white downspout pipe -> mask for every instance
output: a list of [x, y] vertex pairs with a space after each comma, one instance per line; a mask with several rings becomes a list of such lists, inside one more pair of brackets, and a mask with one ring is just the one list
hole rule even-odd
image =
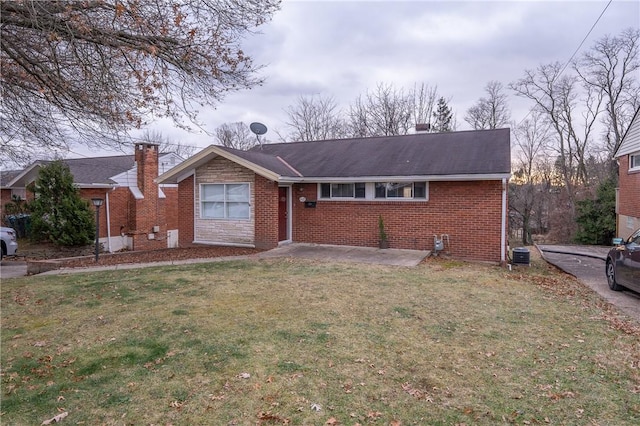
[[503, 177], [502, 182], [502, 194], [501, 229], [501, 263], [504, 264], [506, 260], [506, 234], [507, 196], [507, 179]]

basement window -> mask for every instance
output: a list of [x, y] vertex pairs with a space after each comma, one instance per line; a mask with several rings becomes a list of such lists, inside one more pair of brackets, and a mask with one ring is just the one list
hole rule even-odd
[[200, 201], [201, 209], [200, 214], [201, 218], [210, 219], [224, 219], [235, 220], [233, 219], [245, 220], [250, 218], [250, 192], [248, 183], [228, 183], [223, 184], [200, 184]]

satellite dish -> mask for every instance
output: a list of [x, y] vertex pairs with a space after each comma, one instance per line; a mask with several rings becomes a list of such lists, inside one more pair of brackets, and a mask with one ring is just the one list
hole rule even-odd
[[267, 127], [263, 124], [258, 122], [254, 122], [250, 124], [250, 130], [257, 136], [264, 135], [267, 131]]

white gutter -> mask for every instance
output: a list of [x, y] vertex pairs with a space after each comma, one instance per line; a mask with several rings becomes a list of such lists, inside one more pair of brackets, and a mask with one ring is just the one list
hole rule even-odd
[[[110, 207], [109, 198], [109, 191], [105, 192], [106, 198], [106, 213], [107, 235], [107, 248], [109, 253], [112, 253], [111, 244], [111, 240], [110, 219], [110, 210], [109, 205]], [[112, 188], [113, 191], [116, 188]]]
[[501, 263], [504, 263], [506, 260], [506, 219], [507, 187], [507, 179], [503, 177], [502, 182], [502, 201], [501, 224]]

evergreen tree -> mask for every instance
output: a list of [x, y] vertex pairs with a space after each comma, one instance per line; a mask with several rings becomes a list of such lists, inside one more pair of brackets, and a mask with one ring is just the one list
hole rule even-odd
[[615, 183], [613, 179], [607, 179], [598, 186], [595, 199], [587, 199], [576, 202], [578, 231], [576, 235], [577, 242], [586, 244], [609, 245], [612, 239], [615, 235], [616, 228], [615, 213]]
[[66, 246], [86, 245], [92, 242], [95, 237], [95, 219], [88, 202], [80, 198], [79, 191], [74, 185], [72, 175], [67, 165], [60, 161], [56, 161], [41, 168], [35, 184], [35, 191], [36, 197], [31, 206], [32, 213], [31, 222], [31, 239], [37, 241], [50, 241], [57, 245]]
[[453, 116], [452, 111], [444, 97], [440, 97], [438, 100], [436, 110], [433, 114], [434, 116], [434, 121], [432, 131], [437, 132], [447, 132], [452, 131], [452, 120]]

